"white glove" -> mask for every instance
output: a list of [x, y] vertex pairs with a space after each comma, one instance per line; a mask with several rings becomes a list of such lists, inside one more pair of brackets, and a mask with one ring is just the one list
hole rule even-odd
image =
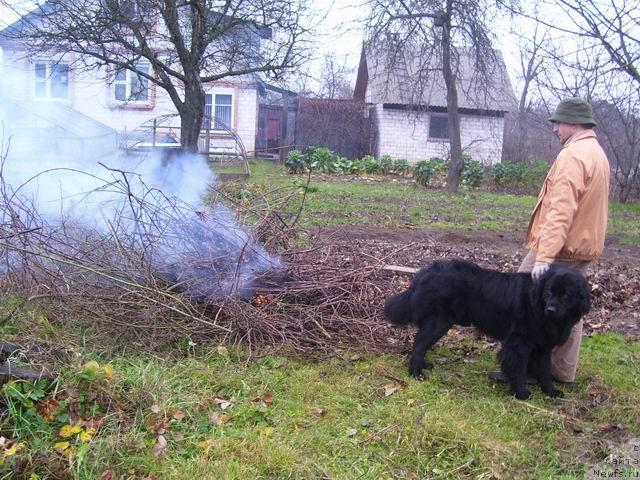
[[541, 261], [535, 261], [534, 266], [531, 272], [531, 275], [534, 281], [537, 281], [550, 267], [550, 263]]

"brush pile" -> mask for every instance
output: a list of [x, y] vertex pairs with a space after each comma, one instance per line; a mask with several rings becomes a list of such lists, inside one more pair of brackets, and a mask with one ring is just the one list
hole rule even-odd
[[[112, 169], [113, 179], [99, 190], [112, 192], [110, 203], [99, 206], [102, 218], [88, 222], [82, 217], [69, 215], [53, 222], [38, 213], [34, 202], [19, 195], [8, 184], [1, 183], [3, 208], [0, 228], [1, 282], [3, 290], [25, 300], [41, 302], [49, 317], [61, 322], [84, 323], [96, 327], [121, 343], [132, 342], [141, 348], [154, 348], [178, 339], [228, 341], [239, 341], [258, 349], [280, 347], [290, 352], [303, 355], [359, 345], [370, 350], [385, 347], [388, 327], [380, 319], [381, 305], [387, 294], [377, 277], [383, 264], [357, 261], [339, 266], [327, 260], [332, 255], [330, 249], [280, 248], [279, 256], [270, 253], [256, 241], [249, 227], [241, 228], [229, 210], [221, 206], [195, 211], [152, 188], [134, 188], [127, 172]], [[290, 245], [291, 229], [267, 227], [265, 222], [279, 222], [271, 211], [258, 223], [261, 238], [271, 231], [268, 244]]]

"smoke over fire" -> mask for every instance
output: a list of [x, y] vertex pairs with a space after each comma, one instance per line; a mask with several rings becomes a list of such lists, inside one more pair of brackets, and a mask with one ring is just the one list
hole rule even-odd
[[[99, 273], [84, 272], [85, 277], [97, 284], [113, 282], [121, 284], [157, 282], [200, 301], [214, 301], [226, 296], [251, 295], [256, 276], [280, 266], [280, 260], [270, 255], [236, 222], [232, 213], [222, 205], [206, 207], [202, 199], [216, 179], [204, 158], [197, 155], [176, 155], [167, 160], [158, 155], [134, 156], [110, 155], [98, 161], [76, 160], [62, 152], [40, 161], [27, 151], [12, 152], [10, 138], [3, 141], [2, 184], [5, 207], [0, 215], [6, 260], [2, 269], [6, 275], [23, 266], [28, 256], [37, 257], [39, 268], [66, 275], [69, 264], [95, 265]], [[25, 245], [16, 245], [18, 239]]]

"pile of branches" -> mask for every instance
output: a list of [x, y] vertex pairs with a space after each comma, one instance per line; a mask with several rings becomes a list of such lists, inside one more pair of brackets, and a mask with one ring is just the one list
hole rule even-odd
[[[90, 324], [121, 346], [134, 344], [139, 348], [153, 348], [186, 338], [195, 341], [243, 342], [255, 350], [279, 348], [300, 355], [334, 352], [343, 347], [389, 350], [389, 329], [381, 319], [382, 302], [388, 293], [381, 290], [379, 278], [381, 265], [357, 264], [344, 268], [322, 260], [315, 252], [294, 248], [281, 249], [279, 257], [265, 251], [248, 227], [240, 228], [222, 206], [195, 211], [151, 188], [135, 189], [129, 172], [110, 170], [113, 175], [107, 188], [121, 198], [99, 222], [83, 222], [69, 216], [54, 222], [40, 215], [33, 201], [21, 196], [0, 178], [0, 200], [3, 204], [0, 231], [1, 287], [28, 302], [40, 301], [51, 319], [73, 326], [82, 323]], [[278, 231], [290, 238], [293, 228], [274, 227], [281, 217], [272, 210], [254, 225], [263, 230]], [[284, 239], [274, 239], [272, 234], [269, 245], [291, 245]]]

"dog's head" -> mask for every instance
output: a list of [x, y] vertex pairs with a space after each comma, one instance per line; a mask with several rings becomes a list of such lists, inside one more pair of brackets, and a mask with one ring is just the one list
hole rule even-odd
[[535, 300], [544, 311], [546, 317], [558, 319], [571, 319], [575, 322], [590, 310], [590, 290], [589, 285], [583, 275], [574, 270], [556, 267], [552, 267], [535, 283], [534, 290]]

